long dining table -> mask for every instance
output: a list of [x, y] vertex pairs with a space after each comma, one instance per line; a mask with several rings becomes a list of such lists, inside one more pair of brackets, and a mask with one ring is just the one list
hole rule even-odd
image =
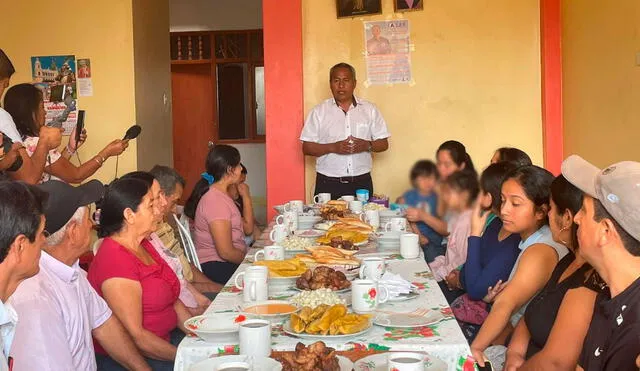
[[[400, 275], [415, 286], [419, 294], [416, 299], [400, 302], [389, 302], [379, 305], [378, 309], [388, 312], [408, 313], [420, 309], [439, 311], [442, 315], [439, 322], [424, 327], [406, 328], [393, 328], [374, 325], [368, 332], [358, 337], [334, 342], [324, 341], [327, 345], [339, 351], [361, 350], [423, 352], [446, 363], [449, 371], [460, 370], [460, 365], [470, 356], [470, 348], [441, 290], [423, 257], [411, 260], [403, 259], [397, 251], [378, 248], [375, 242], [371, 242], [366, 246], [362, 247], [356, 257], [375, 256], [385, 256], [387, 263], [387, 270]], [[238, 354], [239, 344], [213, 343], [207, 342], [195, 336], [191, 335], [184, 338], [178, 347], [174, 371], [188, 371], [191, 366], [208, 358], [226, 355]], [[235, 286], [235, 276], [251, 265], [251, 258], [261, 247], [271, 244], [266, 231], [249, 252], [245, 260], [204, 313], [237, 312], [242, 303], [242, 291]], [[315, 340], [301, 339], [287, 334], [283, 331], [282, 324], [273, 324], [272, 329], [272, 351], [293, 351], [298, 341], [308, 345]], [[296, 289], [286, 290], [269, 296], [274, 299], [285, 299], [296, 294]]]

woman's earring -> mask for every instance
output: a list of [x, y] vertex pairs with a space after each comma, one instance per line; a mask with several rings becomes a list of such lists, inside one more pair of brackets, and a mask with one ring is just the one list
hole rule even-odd
[[[560, 238], [560, 242], [564, 245], [567, 246], [568, 244], [568, 242], [561, 239]], [[567, 227], [563, 227], [559, 232], [560, 235], [563, 232], [569, 228]]]

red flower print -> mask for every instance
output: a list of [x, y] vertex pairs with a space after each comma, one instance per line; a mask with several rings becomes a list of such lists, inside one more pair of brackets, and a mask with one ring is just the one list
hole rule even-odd
[[188, 329], [193, 330], [197, 330], [198, 328], [198, 326], [193, 324], [188, 324], [187, 327]]
[[399, 369], [395, 367], [392, 367], [390, 371], [399, 371]]
[[244, 322], [246, 319], [247, 318], [243, 315], [239, 315], [239, 316], [235, 318], [234, 322], [237, 323]]
[[375, 288], [371, 288], [368, 293], [370, 298], [373, 299], [377, 296], [377, 292]]

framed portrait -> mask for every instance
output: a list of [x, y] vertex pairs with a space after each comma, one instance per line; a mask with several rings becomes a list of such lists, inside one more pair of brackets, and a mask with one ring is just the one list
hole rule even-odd
[[394, 0], [394, 11], [397, 12], [405, 12], [412, 11], [423, 10], [423, 5], [424, 1], [422, 0]]
[[382, 0], [336, 0], [337, 12], [337, 17], [340, 18], [354, 17], [370, 15], [381, 14], [382, 12], [382, 6], [381, 4]]

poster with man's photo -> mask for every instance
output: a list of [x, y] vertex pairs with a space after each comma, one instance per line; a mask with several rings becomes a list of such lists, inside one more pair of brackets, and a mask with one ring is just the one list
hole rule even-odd
[[410, 41], [409, 20], [389, 20], [387, 21], [376, 21], [364, 22], [364, 28], [366, 55], [367, 79], [368, 83], [372, 85], [406, 83], [410, 83], [412, 79], [410, 53]]
[[55, 126], [61, 126], [64, 130], [63, 135], [70, 135], [76, 125], [77, 119], [77, 111], [73, 109], [70, 113], [68, 108], [75, 108], [66, 106], [72, 102], [74, 105], [77, 98], [77, 86], [76, 63], [75, 56], [71, 55], [64, 56], [39, 56], [31, 57], [32, 81], [35, 86], [42, 90], [43, 94], [46, 116], [45, 123], [48, 124], [55, 121]]

